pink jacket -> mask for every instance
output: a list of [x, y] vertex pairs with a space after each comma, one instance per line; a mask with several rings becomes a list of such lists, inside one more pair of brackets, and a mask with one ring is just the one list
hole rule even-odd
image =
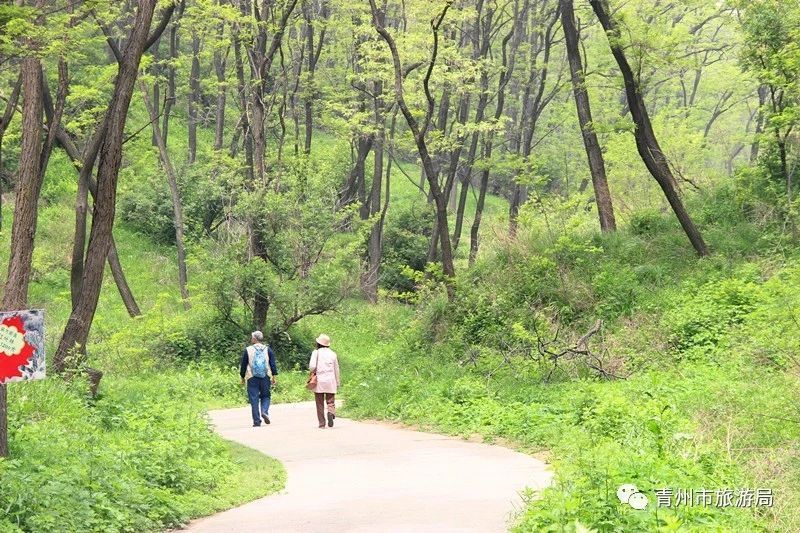
[[337, 388], [340, 384], [340, 377], [338, 359], [337, 354], [329, 348], [322, 348], [313, 351], [309, 363], [309, 369], [312, 371], [316, 370], [317, 378], [317, 385], [313, 392], [317, 393], [337, 393]]

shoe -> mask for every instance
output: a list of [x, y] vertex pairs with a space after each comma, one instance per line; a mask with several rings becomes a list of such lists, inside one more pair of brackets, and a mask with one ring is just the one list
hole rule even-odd
[[318, 428], [321, 429], [325, 429], [325, 425], [323, 424], [321, 425], [319, 425]]
[[334, 421], [335, 415], [331, 413], [327, 413], [328, 427], [333, 427], [334, 425]]
[[253, 427], [260, 427], [260, 424], [253, 424]]
[[269, 418], [267, 414], [266, 413], [262, 413], [262, 418], [265, 424], [269, 424], [271, 423]]

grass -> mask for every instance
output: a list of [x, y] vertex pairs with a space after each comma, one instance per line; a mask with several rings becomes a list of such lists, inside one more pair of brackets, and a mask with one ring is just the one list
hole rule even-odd
[[285, 486], [287, 473], [280, 462], [256, 450], [231, 441], [224, 441], [228, 452], [236, 468], [228, 475], [220, 481], [218, 489], [214, 491], [199, 497], [195, 495], [187, 502], [187, 509], [193, 518], [205, 517], [255, 500], [281, 491]]

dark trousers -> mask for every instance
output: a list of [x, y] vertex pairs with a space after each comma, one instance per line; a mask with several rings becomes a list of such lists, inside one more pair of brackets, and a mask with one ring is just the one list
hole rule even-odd
[[331, 393], [315, 393], [316, 411], [320, 427], [325, 425], [325, 404], [327, 403], [328, 412], [335, 415], [335, 394]]
[[252, 377], [247, 380], [247, 388], [248, 398], [251, 405], [254, 426], [261, 426], [261, 413], [268, 414], [271, 398], [271, 383], [269, 378]]

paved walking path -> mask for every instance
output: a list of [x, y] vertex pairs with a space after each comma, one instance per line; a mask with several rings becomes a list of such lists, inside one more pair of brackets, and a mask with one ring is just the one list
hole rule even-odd
[[189, 532], [353, 532], [486, 532], [506, 531], [511, 518], [523, 506], [518, 492], [526, 488], [541, 489], [550, 482], [551, 475], [542, 461], [505, 448], [375, 423], [367, 423], [338, 418], [334, 428], [318, 429], [313, 402], [276, 405], [271, 408], [272, 425], [252, 428], [249, 407], [210, 412], [217, 430], [223, 437], [256, 449], [281, 461], [288, 472], [287, 486], [283, 492], [192, 523]]

